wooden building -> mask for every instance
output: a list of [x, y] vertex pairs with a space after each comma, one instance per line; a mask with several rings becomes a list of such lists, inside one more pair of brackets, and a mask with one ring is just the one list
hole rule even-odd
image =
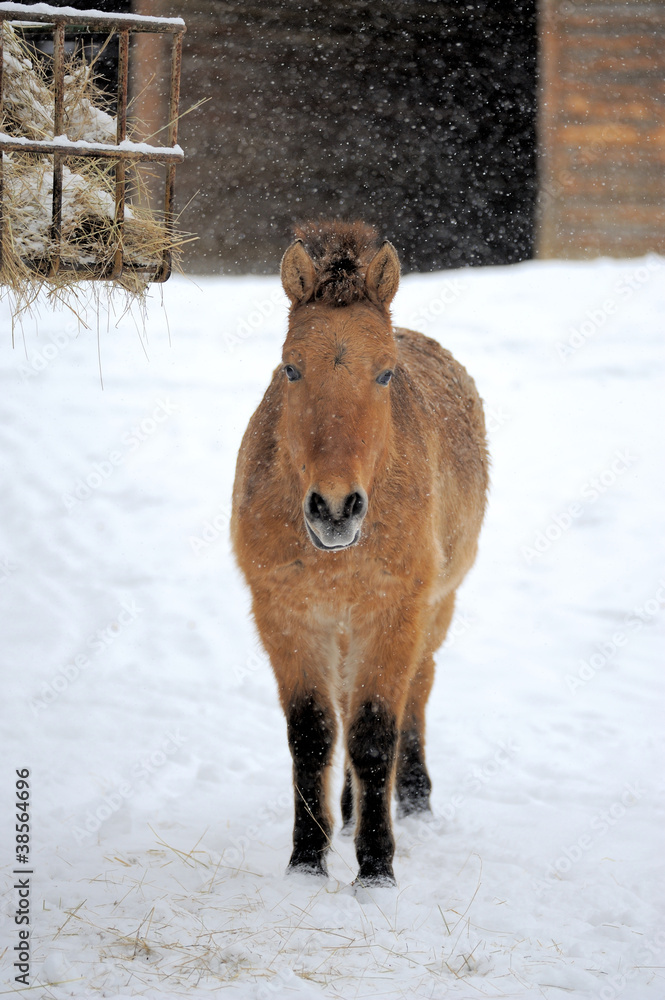
[[[302, 218], [335, 215], [364, 217], [394, 241], [408, 268], [417, 270], [511, 262], [534, 256], [579, 258], [597, 255], [632, 256], [665, 249], [665, 5], [661, 2], [586, 0], [522, 0], [476, 0], [471, 4], [418, 0], [378, 3], [374, 0], [316, 0], [305, 4], [290, 0], [132, 0], [135, 12], [183, 17], [186, 23], [181, 110], [206, 102], [182, 118], [179, 131], [187, 162], [179, 169], [177, 187], [182, 226], [200, 237], [187, 252], [186, 270], [212, 273], [275, 271], [292, 222]], [[136, 92], [165, 72], [158, 50], [144, 50], [137, 61]], [[142, 107], [148, 135], [164, 109]]]
[[661, 2], [590, 0], [541, 0], [539, 31], [539, 210], [536, 246], [539, 257], [636, 256], [653, 250], [665, 254], [665, 3]]

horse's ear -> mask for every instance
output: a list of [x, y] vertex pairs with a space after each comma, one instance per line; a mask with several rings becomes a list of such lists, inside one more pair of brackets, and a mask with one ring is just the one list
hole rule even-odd
[[307, 301], [313, 292], [316, 277], [316, 273], [313, 261], [305, 249], [302, 240], [296, 240], [285, 252], [281, 262], [281, 278], [284, 291], [293, 304]]
[[372, 260], [367, 269], [365, 280], [365, 286], [369, 297], [379, 304], [387, 307], [392, 300], [398, 288], [400, 276], [400, 264], [396, 250], [389, 241], [385, 241]]

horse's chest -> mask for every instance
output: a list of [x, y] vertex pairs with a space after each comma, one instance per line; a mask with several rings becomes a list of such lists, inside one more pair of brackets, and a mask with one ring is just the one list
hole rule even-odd
[[351, 572], [337, 572], [334, 566], [293, 575], [289, 582], [288, 592], [284, 594], [284, 600], [292, 602], [293, 606], [303, 609], [306, 621], [313, 625], [325, 625], [331, 630], [346, 628], [356, 613], [363, 609], [377, 608], [400, 601], [402, 588], [399, 581], [379, 565], [362, 565]]

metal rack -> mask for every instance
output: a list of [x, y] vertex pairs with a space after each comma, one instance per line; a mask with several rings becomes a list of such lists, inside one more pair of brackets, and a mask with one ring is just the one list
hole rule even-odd
[[[40, 141], [0, 134], [0, 269], [2, 265], [2, 240], [4, 225], [3, 169], [4, 153], [9, 151], [53, 155], [53, 194], [50, 236], [53, 250], [47, 261], [26, 263], [47, 278], [61, 271], [76, 271], [81, 279], [112, 280], [118, 278], [126, 267], [141, 272], [153, 272], [149, 280], [160, 283], [166, 281], [171, 274], [171, 251], [166, 250], [156, 271], [154, 265], [128, 264], [123, 258], [122, 239], [125, 216], [126, 192], [126, 164], [155, 162], [167, 165], [163, 205], [166, 232], [172, 232], [176, 165], [185, 158], [177, 142], [178, 112], [183, 35], [186, 29], [181, 19], [109, 14], [93, 10], [84, 11], [60, 10], [40, 4], [38, 9], [17, 3], [0, 2], [0, 114], [2, 109], [3, 63], [3, 23], [9, 21], [19, 26], [43, 25], [53, 33], [54, 135], [52, 140]], [[82, 141], [72, 142], [64, 138], [65, 33], [68, 29], [83, 32], [101, 31], [118, 34], [118, 83], [116, 103], [117, 134], [115, 144]], [[61, 261], [62, 191], [63, 163], [69, 157], [100, 157], [115, 160], [115, 203], [114, 224], [119, 234], [112, 266], [79, 266]], [[171, 69], [168, 117], [168, 145], [159, 147], [127, 140], [127, 115], [130, 50], [130, 34], [146, 32], [171, 35]]]

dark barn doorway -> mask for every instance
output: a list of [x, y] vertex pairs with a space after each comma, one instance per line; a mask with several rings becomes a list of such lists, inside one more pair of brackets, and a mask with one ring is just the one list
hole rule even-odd
[[[116, 34], [103, 32], [69, 28], [65, 43], [65, 57], [70, 60], [76, 55], [89, 65], [94, 66], [94, 77], [101, 92], [108, 97], [106, 110], [113, 113], [116, 99], [118, 74], [118, 38]], [[51, 2], [50, 7], [68, 7], [82, 11], [95, 10], [103, 13], [122, 14], [132, 13], [132, 0], [80, 0], [67, 0], [67, 3]], [[45, 56], [50, 70], [53, 53], [53, 30], [29, 25], [23, 31], [37, 51]]]
[[536, 10], [534, 1], [449, 3], [415, 1], [390, 3], [344, 2], [226, 2], [170, 3], [168, 11], [186, 18], [182, 109], [207, 96], [209, 103], [181, 121], [180, 138], [188, 156], [178, 180], [180, 206], [191, 204], [180, 222], [201, 237], [188, 252], [190, 271], [258, 272], [275, 270], [291, 224], [298, 219], [324, 216], [359, 217], [373, 223], [396, 244], [407, 271], [515, 262], [532, 256], [536, 194]]

